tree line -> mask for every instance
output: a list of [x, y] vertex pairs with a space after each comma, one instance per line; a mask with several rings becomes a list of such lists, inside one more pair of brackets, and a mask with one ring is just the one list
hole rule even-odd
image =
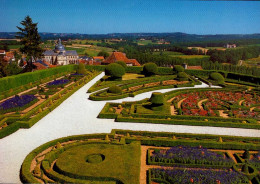
[[230, 64], [224, 64], [217, 62], [209, 61], [207, 62], [203, 62], [202, 64], [202, 68], [206, 70], [217, 70], [229, 72], [238, 73], [243, 74], [256, 76], [260, 76], [260, 68], [254, 67], [239, 66]]
[[224, 51], [222, 50], [215, 50], [217, 49], [212, 50], [208, 50], [207, 55], [209, 55], [211, 61], [215, 62], [217, 61], [221, 63], [225, 63], [238, 64], [239, 60], [246, 60], [251, 58], [255, 58], [259, 56], [260, 54], [260, 47], [258, 46], [252, 46], [250, 47], [234, 49], [228, 49]]

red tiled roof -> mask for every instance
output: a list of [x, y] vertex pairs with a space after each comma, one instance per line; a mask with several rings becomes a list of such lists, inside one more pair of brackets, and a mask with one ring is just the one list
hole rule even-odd
[[128, 59], [130, 62], [131, 64], [132, 62], [133, 66], [141, 66], [139, 62], [135, 59]]
[[104, 57], [102, 56], [94, 56], [93, 58], [94, 60], [99, 59], [100, 60], [104, 60]]
[[36, 70], [41, 70], [46, 69], [48, 68], [40, 63], [32, 63], [37, 67]]
[[200, 66], [187, 66], [187, 69], [194, 70], [202, 70], [204, 69]]
[[128, 64], [133, 64], [135, 66], [140, 66], [140, 65], [136, 59], [128, 59], [125, 54], [126, 53], [118, 52], [114, 52], [102, 63], [108, 64], [113, 63], [117, 61], [123, 61]]
[[11, 52], [6, 52], [6, 56], [9, 57], [13, 58], [14, 56], [15, 55]]

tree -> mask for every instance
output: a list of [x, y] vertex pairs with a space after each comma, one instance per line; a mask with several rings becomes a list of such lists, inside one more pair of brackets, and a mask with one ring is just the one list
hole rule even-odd
[[125, 73], [125, 71], [124, 67], [123, 67], [120, 65], [116, 63], [112, 63], [108, 65], [107, 65], [105, 69], [105, 74], [109, 76], [111, 76], [111, 78], [121, 78]]
[[109, 53], [104, 51], [100, 51], [98, 54], [98, 56], [104, 56], [102, 57], [107, 58], [109, 55]]
[[39, 34], [38, 31], [37, 24], [39, 23], [33, 23], [31, 18], [28, 16], [26, 16], [24, 20], [19, 23], [23, 26], [21, 27], [17, 26], [18, 30], [19, 28], [19, 32], [17, 32], [17, 34], [16, 38], [20, 39], [20, 43], [22, 46], [20, 47], [20, 51], [25, 54], [26, 54], [27, 58], [27, 62], [26, 71], [32, 71], [33, 67], [32, 61], [42, 57], [43, 50], [40, 45], [41, 43], [41, 39]]

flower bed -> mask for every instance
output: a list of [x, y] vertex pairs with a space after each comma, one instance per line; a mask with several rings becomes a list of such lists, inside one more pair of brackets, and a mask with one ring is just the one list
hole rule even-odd
[[[254, 93], [254, 95], [245, 92], [245, 91], [241, 92], [237, 91], [203, 91], [198, 92], [193, 92], [180, 94], [175, 97], [172, 104], [178, 104], [179, 102], [181, 105], [180, 110], [181, 108], [181, 115], [202, 116], [218, 116], [219, 114], [218, 110], [223, 110], [228, 112], [224, 112], [230, 115], [228, 117], [247, 118], [251, 118], [260, 119], [260, 115], [257, 109], [260, 104], [260, 96]], [[207, 99], [202, 105], [203, 109], [198, 108], [198, 102], [203, 99]], [[254, 109], [250, 110], [250, 107], [255, 107]], [[176, 105], [175, 109], [178, 108]]]
[[37, 101], [37, 98], [33, 95], [23, 95], [19, 96], [17, 95], [14, 97], [6, 100], [0, 104], [0, 113], [3, 113], [15, 111], [19, 111], [24, 109], [31, 105]]
[[194, 164], [213, 165], [230, 165], [230, 167], [233, 163], [232, 159], [228, 158], [225, 157], [224, 154], [211, 151], [210, 151], [206, 148], [199, 147], [181, 146], [176, 146], [174, 147], [173, 147], [168, 150], [154, 150], [150, 158], [153, 162], [174, 163]]
[[58, 79], [60, 80], [55, 80], [51, 82], [50, 82], [45, 86], [50, 87], [60, 87], [70, 82], [69, 81], [68, 79]]
[[217, 170], [219, 171], [213, 170], [212, 170], [190, 169], [151, 169], [151, 176], [152, 180], [166, 181], [168, 183], [172, 183], [185, 184], [190, 183], [211, 184], [234, 184], [249, 183], [249, 180], [245, 177], [237, 172], [231, 171]]

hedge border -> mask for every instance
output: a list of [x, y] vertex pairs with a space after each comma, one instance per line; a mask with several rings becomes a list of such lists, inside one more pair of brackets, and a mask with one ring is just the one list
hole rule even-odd
[[[27, 155], [22, 164], [20, 172], [21, 172], [20, 177], [23, 182], [31, 182], [38, 183], [38, 180], [35, 179], [30, 171], [31, 162], [35, 156], [49, 147], [56, 145], [59, 141], [61, 143], [69, 141], [73, 141], [78, 140], [76, 141], [91, 139], [91, 138], [98, 139], [98, 138], [103, 139], [107, 136], [114, 138], [116, 134], [123, 135], [125, 136], [120, 139], [120, 143], [127, 144], [133, 142], [140, 141], [141, 145], [160, 146], [168, 146], [183, 145], [198, 146], [200, 145], [207, 148], [222, 149], [227, 149], [242, 150], [240, 149], [256, 150], [260, 149], [260, 138], [252, 137], [243, 137], [227, 136], [223, 136], [223, 142], [217, 142], [217, 138], [220, 136], [214, 135], [190, 134], [179, 133], [161, 132], [136, 131], [127, 130], [113, 129], [109, 135], [104, 133], [100, 134], [92, 134], [78, 135], [66, 137], [61, 138], [53, 140], [42, 145], [36, 148], [31, 152]], [[171, 139], [172, 136], [180, 137], [181, 136], [185, 136], [190, 137], [195, 139], [199, 137], [206, 139], [204, 140], [188, 140], [184, 138], [177, 139]], [[239, 140], [258, 141], [255, 143], [236, 142]], [[161, 136], [165, 135], [169, 138], [151, 138], [151, 136]], [[236, 140], [233, 142], [225, 142], [224, 140], [229, 140], [227, 139]], [[207, 138], [210, 137], [216, 140], [208, 141]], [[133, 135], [140, 135], [137, 137], [130, 137]]]
[[[50, 112], [60, 105], [60, 104], [73, 94], [79, 89], [86, 84], [100, 73], [101, 72], [94, 72], [90, 77], [86, 76], [80, 80], [68, 87], [68, 88], [72, 88], [73, 86], [73, 90], [68, 92], [60, 98], [58, 94], [64, 94], [67, 90], [66, 88], [47, 100], [43, 103], [39, 105], [27, 113], [23, 118], [0, 130], [0, 139], [5, 137], [15, 132], [20, 128], [29, 128], [33, 126], [36, 123]], [[59, 99], [49, 107], [44, 110], [40, 113], [39, 113], [34, 117], [28, 120], [22, 120], [28, 118], [34, 113], [39, 111], [39, 109], [44, 107], [48, 104], [55, 99]], [[7, 119], [8, 121], [8, 116], [5, 116]]]

